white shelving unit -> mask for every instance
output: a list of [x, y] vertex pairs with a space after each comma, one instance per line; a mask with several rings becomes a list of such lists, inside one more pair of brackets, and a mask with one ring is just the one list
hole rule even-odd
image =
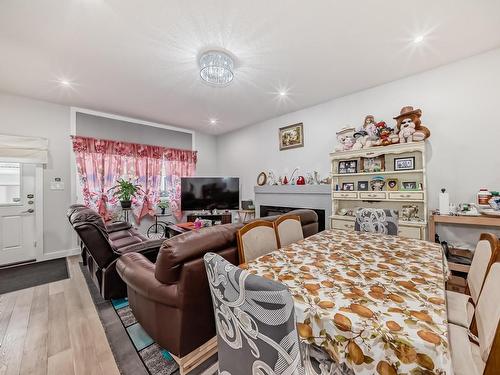
[[[358, 207], [371, 207], [396, 209], [401, 211], [404, 205], [417, 205], [419, 220], [410, 221], [400, 220], [399, 225], [399, 235], [422, 240], [426, 239], [427, 216], [427, 192], [425, 142], [408, 143], [376, 147], [360, 150], [336, 152], [330, 153], [332, 182], [332, 204], [331, 227], [341, 229], [354, 229], [354, 216], [339, 215], [341, 209], [353, 210]], [[378, 172], [339, 173], [338, 166], [340, 161], [357, 160], [359, 171], [361, 158], [370, 158], [383, 156], [385, 161], [385, 170]], [[360, 181], [369, 181], [375, 176], [385, 177], [386, 183], [383, 191], [362, 191], [340, 190], [343, 183], [354, 183], [355, 189]], [[422, 185], [422, 190], [387, 190], [387, 182], [388, 178], [398, 178], [398, 187], [403, 182], [415, 182]], [[415, 157], [414, 170], [394, 171], [394, 158]]]

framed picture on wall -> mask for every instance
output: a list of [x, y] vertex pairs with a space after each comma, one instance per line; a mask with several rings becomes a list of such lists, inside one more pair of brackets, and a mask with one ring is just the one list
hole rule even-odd
[[302, 147], [304, 146], [303, 123], [298, 123], [296, 124], [290, 125], [279, 129], [279, 141], [280, 151], [295, 148]]
[[403, 157], [401, 158], [395, 158], [394, 161], [394, 170], [396, 171], [409, 170], [414, 170], [415, 168], [415, 157]]

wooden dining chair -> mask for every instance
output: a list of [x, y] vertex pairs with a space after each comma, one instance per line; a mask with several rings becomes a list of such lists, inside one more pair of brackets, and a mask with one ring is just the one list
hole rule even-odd
[[500, 294], [497, 289], [500, 284], [500, 263], [496, 262], [492, 266], [484, 284], [483, 289], [479, 298], [475, 313], [475, 318], [477, 322], [478, 333], [476, 337], [466, 328], [451, 323], [448, 325], [452, 363], [455, 375], [476, 375], [484, 374], [491, 375], [499, 373], [500, 365], [500, 333], [499, 329], [500, 315]]
[[374, 208], [361, 208], [356, 209], [355, 216], [355, 231], [386, 234], [393, 235], [397, 235], [398, 233], [399, 214], [397, 210]]
[[273, 223], [268, 221], [260, 220], [256, 220], [239, 229], [237, 233], [237, 239], [240, 263], [244, 263], [257, 258], [270, 252], [278, 249], [278, 243]]
[[299, 241], [300, 240], [304, 239], [300, 217], [297, 215], [283, 215], [274, 221], [274, 226], [278, 243], [278, 247], [280, 248]]
[[294, 301], [290, 292], [284, 284], [252, 274], [233, 265], [217, 254], [207, 253], [204, 258], [215, 315], [217, 336], [219, 374], [246, 374], [305, 375], [336, 374], [341, 372], [334, 372], [336, 365], [328, 356], [314, 356], [312, 348], [300, 343], [296, 323]]
[[467, 328], [470, 328], [474, 314], [474, 308], [479, 298], [487, 275], [492, 265], [496, 262], [500, 262], [500, 245], [497, 236], [491, 233], [483, 233], [477, 243], [470, 269], [467, 278], [466, 294], [450, 291], [446, 291], [446, 295], [448, 311], [448, 322]]

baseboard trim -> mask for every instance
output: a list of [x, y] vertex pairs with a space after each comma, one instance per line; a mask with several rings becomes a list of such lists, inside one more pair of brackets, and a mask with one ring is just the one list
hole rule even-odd
[[81, 253], [81, 249], [78, 247], [77, 247], [70, 249], [66, 250], [62, 250], [48, 253], [44, 253], [41, 258], [37, 258], [37, 262], [42, 261], [50, 260], [54, 259], [67, 257], [69, 256], [78, 255]]

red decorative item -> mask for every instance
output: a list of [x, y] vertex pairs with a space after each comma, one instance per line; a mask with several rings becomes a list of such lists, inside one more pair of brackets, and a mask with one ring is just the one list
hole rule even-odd
[[296, 185], [305, 185], [305, 180], [304, 176], [300, 176], [297, 178]]
[[378, 145], [380, 145], [385, 146], [391, 144], [390, 137], [390, 136], [393, 131], [393, 129], [389, 128], [385, 122], [381, 121], [376, 124], [377, 132], [380, 139], [379, 138]]
[[285, 176], [283, 180], [282, 181], [283, 186], [284, 185], [288, 184], [288, 182], [289, 182], [287, 177]]

